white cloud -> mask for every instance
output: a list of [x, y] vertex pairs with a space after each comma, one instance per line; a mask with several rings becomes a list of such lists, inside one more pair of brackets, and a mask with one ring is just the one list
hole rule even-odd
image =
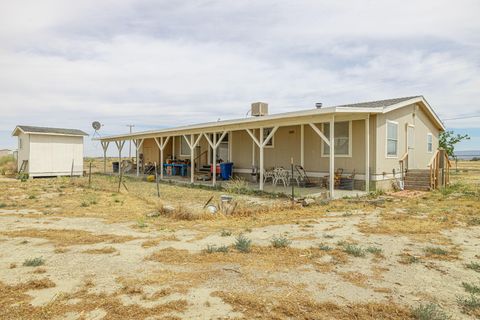
[[[273, 113], [311, 107], [319, 100], [327, 105], [408, 95], [424, 94], [441, 116], [448, 118], [460, 114], [480, 113], [479, 97], [480, 77], [480, 20], [475, 16], [480, 10], [479, 1], [332, 1], [162, 1], [22, 1], [3, 2], [0, 14], [0, 111], [0, 130], [10, 130], [18, 123], [77, 127], [89, 130], [90, 121], [98, 119], [105, 123], [105, 130], [113, 133], [127, 130], [125, 124], [131, 122], [148, 127], [158, 127], [244, 116], [250, 102], [258, 100], [269, 101]], [[478, 118], [454, 121], [456, 127], [478, 127]]]

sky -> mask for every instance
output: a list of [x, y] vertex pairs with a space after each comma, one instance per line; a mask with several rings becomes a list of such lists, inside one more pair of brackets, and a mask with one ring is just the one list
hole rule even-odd
[[[268, 102], [271, 113], [314, 108], [316, 102], [322, 102], [325, 106], [423, 94], [450, 130], [470, 134], [471, 139], [460, 144], [457, 150], [480, 150], [480, 0], [372, 1], [368, 0], [334, 1], [290, 1], [274, 0], [212, 1], [84, 0], [80, 1], [34, 0], [0, 0], [0, 148], [16, 148], [16, 141], [10, 135], [17, 124], [83, 129], [92, 136], [91, 122], [96, 120], [102, 123], [101, 136], [128, 132], [127, 124], [135, 124], [134, 131], [139, 131], [222, 119], [243, 118], [254, 100]], [[100, 156], [102, 152], [99, 144], [86, 138], [86, 154]]]

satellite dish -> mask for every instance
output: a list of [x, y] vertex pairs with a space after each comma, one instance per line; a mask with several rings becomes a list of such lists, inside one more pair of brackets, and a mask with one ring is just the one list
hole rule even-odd
[[92, 124], [93, 129], [97, 130], [96, 131], [100, 129], [102, 125], [101, 124], [100, 122], [96, 121], [92, 122]]

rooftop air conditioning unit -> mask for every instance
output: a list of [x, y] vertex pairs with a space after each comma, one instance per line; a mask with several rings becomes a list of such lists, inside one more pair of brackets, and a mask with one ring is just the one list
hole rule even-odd
[[258, 117], [259, 116], [263, 116], [268, 115], [268, 104], [263, 102], [256, 102], [251, 104], [251, 115], [254, 116]]

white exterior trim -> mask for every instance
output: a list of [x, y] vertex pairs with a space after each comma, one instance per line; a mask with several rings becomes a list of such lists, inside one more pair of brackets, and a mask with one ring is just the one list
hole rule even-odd
[[[399, 157], [399, 122], [387, 119], [385, 125], [386, 123], [386, 129], [385, 127], [386, 132], [385, 141], [385, 157], [388, 159], [395, 159]], [[396, 143], [397, 141], [396, 148], [396, 155], [389, 155], [388, 152], [388, 139], [389, 141], [388, 134], [388, 123], [392, 123], [396, 125], [397, 127], [397, 136]]]
[[[352, 120], [347, 120], [349, 121], [339, 121], [335, 123], [337, 124], [341, 122], [348, 122], [349, 129], [349, 138], [348, 136], [349, 141], [348, 150], [348, 154], [335, 154], [333, 155], [337, 158], [351, 158], [352, 156], [352, 138], [353, 140], [352, 133]], [[326, 142], [322, 141], [321, 146], [321, 158], [325, 158], [329, 157], [329, 154], [325, 154], [325, 143]], [[324, 128], [325, 123], [322, 123], [322, 131], [325, 131]], [[333, 146], [329, 146], [331, 151], [332, 147]], [[334, 150], [334, 145], [333, 148]]]

